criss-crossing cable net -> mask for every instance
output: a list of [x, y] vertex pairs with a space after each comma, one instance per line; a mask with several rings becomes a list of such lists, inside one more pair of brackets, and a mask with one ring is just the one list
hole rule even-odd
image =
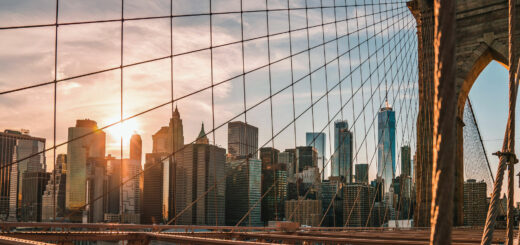
[[[51, 203], [54, 209], [50, 219], [96, 222], [110, 221], [112, 216], [120, 222], [208, 225], [267, 225], [269, 221], [291, 220], [312, 226], [386, 226], [395, 219], [394, 225], [410, 225], [414, 204], [413, 166], [418, 105], [418, 65], [416, 23], [404, 1], [366, 0], [281, 0], [121, 1], [93, 2], [56, 0], [53, 4], [41, 1], [26, 5], [14, 3], [1, 9], [28, 9], [8, 16], [0, 27], [0, 62], [4, 65], [0, 77], [0, 105], [5, 128], [29, 128], [31, 135], [46, 138], [46, 147], [34, 150], [2, 163], [1, 170], [8, 174], [19, 165], [45, 154], [48, 171], [59, 154], [67, 154], [65, 189], [57, 187], [56, 174], [52, 175], [52, 195], [63, 196], [64, 202], [53, 196]], [[135, 158], [131, 137], [135, 132], [141, 136], [142, 151]], [[5, 209], [5, 217], [24, 212], [24, 206], [16, 204]], [[91, 121], [77, 121], [87, 118], [98, 123], [91, 127]], [[53, 212], [63, 206], [66, 212]], [[8, 192], [2, 199], [9, 200]]]
[[464, 179], [474, 179], [478, 181], [485, 181], [487, 188], [487, 194], [489, 195], [493, 189], [494, 177], [489, 161], [487, 157], [487, 153], [482, 140], [480, 131], [474, 112], [473, 105], [468, 97], [464, 110], [463, 117], [464, 128], [463, 126], [464, 158]]

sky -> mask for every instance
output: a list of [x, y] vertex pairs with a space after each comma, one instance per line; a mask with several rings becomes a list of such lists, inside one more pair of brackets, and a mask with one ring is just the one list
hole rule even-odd
[[[409, 143], [415, 152], [415, 119], [417, 104], [417, 65], [415, 23], [405, 3], [366, 7], [324, 8], [323, 13], [323, 28], [321, 8], [313, 9], [319, 1], [309, 1], [310, 11], [298, 10], [269, 12], [268, 19], [265, 11], [243, 13], [244, 39], [252, 39], [241, 44], [241, 15], [235, 12], [224, 15], [223, 11], [240, 11], [240, 0], [221, 0], [212, 2], [213, 17], [209, 18], [209, 0], [175, 0], [172, 13], [180, 16], [172, 19], [172, 51], [170, 47], [170, 18], [124, 21], [123, 47], [121, 47], [121, 22], [94, 23], [77, 25], [60, 25], [58, 29], [57, 79], [67, 79], [56, 84], [56, 144], [66, 142], [68, 128], [75, 126], [75, 120], [88, 118], [97, 121], [100, 128], [138, 113], [156, 108], [139, 116], [107, 129], [107, 154], [121, 156], [120, 140], [123, 136], [123, 157], [128, 157], [128, 142], [131, 134], [139, 133], [143, 140], [143, 153], [151, 153], [152, 135], [163, 126], [167, 126], [172, 112], [172, 93], [183, 121], [185, 144], [195, 140], [203, 122], [207, 132], [215, 130], [207, 136], [212, 143], [227, 148], [227, 120], [245, 121], [259, 128], [259, 146], [271, 146], [281, 150], [305, 145], [305, 133], [323, 131], [327, 136], [327, 159], [333, 151], [332, 121], [346, 119], [355, 135], [354, 148], [355, 154], [354, 163], [370, 163], [370, 179], [375, 178], [377, 155], [377, 110], [385, 104], [385, 94], [396, 112], [397, 166], [400, 161], [399, 147]], [[0, 30], [0, 92], [54, 80], [55, 26]], [[53, 147], [54, 84], [0, 95], [0, 129], [30, 129], [31, 135], [47, 138], [47, 148]], [[0, 27], [55, 23], [55, 0], [21, 0], [17, 1], [0, 1]], [[59, 23], [116, 19], [121, 18], [121, 0], [66, 0], [59, 4]], [[124, 18], [170, 15], [170, 0], [139, 1], [125, 0]], [[245, 11], [265, 10], [265, 2], [255, 0], [243, 1]], [[122, 65], [132, 65], [123, 69], [121, 85], [121, 70], [117, 69], [73, 79], [68, 78], [121, 65], [121, 48], [123, 48]], [[286, 0], [268, 0], [268, 9], [288, 8]], [[305, 7], [304, 1], [290, 0], [290, 9]], [[52, 169], [52, 151], [47, 151], [47, 171]], [[56, 149], [57, 153], [66, 153], [66, 145]], [[131, 64], [150, 59], [157, 61], [136, 65]], [[285, 32], [289, 29], [288, 17], [291, 21], [291, 36]], [[324, 6], [333, 6], [334, 2], [325, 0]], [[350, 19], [334, 24], [334, 14], [337, 20]], [[316, 48], [304, 53], [308, 45]], [[291, 47], [294, 58], [288, 60]], [[266, 40], [267, 28], [272, 36]], [[269, 67], [268, 62], [280, 60]], [[173, 75], [173, 93], [170, 85]], [[341, 5], [343, 1], [336, 0], [336, 4]], [[308, 24], [314, 28], [303, 29]], [[175, 56], [170, 61], [170, 51]]]

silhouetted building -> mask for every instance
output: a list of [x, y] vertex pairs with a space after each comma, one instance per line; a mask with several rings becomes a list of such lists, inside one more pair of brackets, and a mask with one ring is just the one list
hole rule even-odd
[[141, 220], [143, 224], [159, 224], [163, 222], [163, 170], [165, 163], [169, 162], [167, 153], [148, 153], [146, 156], [146, 161], [143, 174], [143, 204]]
[[258, 128], [254, 126], [238, 121], [228, 123], [228, 153], [234, 156], [248, 156], [250, 153], [252, 158], [258, 158], [257, 150], [258, 148]]
[[315, 148], [311, 146], [299, 146], [301, 147], [296, 147], [296, 153], [295, 151], [296, 159], [296, 169], [297, 173], [299, 173], [308, 168], [319, 167], [317, 166], [318, 158], [318, 154]]
[[320, 226], [320, 222], [322, 217], [322, 208], [321, 201], [317, 200], [306, 200], [300, 199], [302, 200], [289, 200], [285, 201], [285, 209], [287, 213], [287, 219], [294, 222], [298, 222], [302, 225], [315, 226]]
[[121, 159], [115, 159], [109, 155], [107, 158], [107, 179], [108, 189], [106, 206], [105, 221], [111, 222], [132, 223], [139, 223], [140, 219], [140, 201], [139, 174], [141, 170], [141, 165], [137, 159], [123, 159], [122, 164], [121, 163]]
[[334, 149], [332, 153], [332, 161], [331, 176], [336, 176], [343, 177], [347, 183], [353, 182], [353, 134], [349, 130], [347, 121], [336, 121], [334, 124]]
[[343, 226], [343, 185], [342, 181], [340, 177], [329, 177], [329, 180], [326, 180], [321, 183], [321, 189], [320, 193], [324, 218], [323, 223], [320, 225], [327, 227]]
[[326, 134], [321, 132], [315, 133], [317, 132], [307, 132], [306, 135], [306, 145], [314, 147], [316, 150], [318, 155], [317, 158], [317, 166], [319, 169], [321, 173], [321, 180], [325, 180], [325, 168], [326, 160], [325, 156], [326, 152]]
[[[225, 195], [226, 181], [221, 181], [225, 176], [225, 170], [226, 150], [217, 146], [208, 144], [209, 141], [202, 126], [201, 131], [197, 139], [195, 144], [186, 145], [183, 149], [176, 166], [175, 189], [175, 199], [177, 214], [183, 211], [186, 211], [179, 216], [177, 224], [194, 225], [225, 225]], [[190, 204], [198, 199], [198, 201], [190, 208]], [[203, 198], [198, 198], [204, 194]]]
[[[464, 225], [469, 226], [484, 226], [487, 215], [487, 207], [486, 203], [487, 193], [487, 184], [483, 181], [478, 182], [473, 179], [468, 179], [464, 184]], [[507, 205], [505, 205], [506, 209], [507, 211]]]
[[45, 154], [34, 155], [45, 149], [45, 139], [31, 136], [27, 130], [16, 131], [12, 130], [6, 130], [0, 133], [0, 220], [6, 220], [17, 221], [19, 217], [23, 196], [22, 192], [23, 188], [23, 173], [28, 172], [44, 172], [46, 167]]
[[237, 224], [242, 218], [246, 214], [251, 210], [248, 216], [244, 219], [240, 225], [245, 226], [260, 226], [264, 224], [261, 221], [261, 207], [258, 203], [261, 197], [261, 161], [253, 158], [237, 158], [227, 162], [226, 167], [227, 178], [226, 179], [226, 225], [233, 226]]
[[46, 185], [44, 193], [42, 197], [42, 221], [46, 221], [63, 220], [65, 216], [66, 175], [66, 154], [59, 154], [56, 161], [55, 168], [52, 172], [49, 180]]
[[130, 159], [135, 160], [136, 160], [140, 163], [139, 164], [141, 163], [142, 155], [142, 140], [140, 135], [138, 134], [133, 134], [130, 140]]
[[389, 191], [392, 180], [395, 176], [395, 126], [395, 113], [387, 103], [386, 107], [380, 109], [378, 113], [378, 168], [377, 177], [384, 179], [384, 185], [383, 192], [385, 193]]
[[356, 183], [361, 183], [368, 184], [368, 166], [369, 168], [368, 164], [364, 163], [366, 164], [357, 164], [355, 165], [355, 169]]
[[23, 177], [22, 202], [20, 211], [21, 215], [21, 221], [26, 222], [38, 222], [42, 221], [42, 196], [44, 192], [46, 184], [49, 181], [50, 173], [42, 172], [31, 172], [27, 171], [23, 173]]
[[404, 175], [412, 177], [412, 174], [411, 170], [412, 166], [411, 161], [411, 153], [410, 146], [409, 146], [406, 145], [401, 147], [401, 175], [405, 174]]
[[[104, 159], [105, 155], [105, 146], [106, 134], [102, 131], [98, 131], [97, 123], [94, 121], [86, 119], [87, 120], [76, 120], [76, 127], [70, 127], [68, 130], [68, 140], [70, 141], [67, 146], [67, 170], [66, 193], [66, 208], [71, 214], [69, 217], [71, 221], [77, 222], [81, 221], [81, 212], [87, 203], [86, 199], [87, 197], [87, 159], [91, 158]], [[82, 136], [89, 134], [88, 136], [82, 137]], [[72, 140], [77, 138], [77, 140]]]

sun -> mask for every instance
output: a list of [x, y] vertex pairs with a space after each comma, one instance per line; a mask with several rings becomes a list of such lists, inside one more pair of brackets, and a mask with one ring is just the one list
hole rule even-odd
[[[123, 141], [123, 145], [127, 145], [130, 140], [131, 136], [139, 131], [139, 125], [138, 121], [134, 118], [135, 119], [130, 119], [114, 125], [110, 127], [109, 127], [105, 130], [108, 136], [115, 140], [119, 141], [122, 137]], [[110, 121], [111, 123], [119, 121], [119, 118], [115, 118], [111, 120]]]

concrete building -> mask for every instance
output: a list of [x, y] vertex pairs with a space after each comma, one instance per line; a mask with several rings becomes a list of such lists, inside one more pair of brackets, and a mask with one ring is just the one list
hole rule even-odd
[[261, 197], [261, 161], [253, 158], [237, 158], [231, 160], [226, 163], [226, 171], [227, 175], [226, 182], [226, 225], [233, 226], [237, 224], [245, 214], [247, 214], [251, 208], [252, 209], [249, 215], [241, 223], [242, 226], [260, 226], [264, 224], [261, 221], [261, 207], [258, 203]]
[[378, 113], [378, 156], [377, 177], [384, 179], [384, 185], [383, 192], [385, 193], [389, 191], [393, 178], [395, 178], [395, 156], [396, 158], [395, 149], [395, 113], [387, 103], [386, 107], [380, 109]]
[[321, 132], [307, 132], [306, 135], [306, 145], [314, 147], [316, 150], [318, 155], [317, 158], [317, 166], [319, 169], [321, 173], [321, 180], [324, 180], [327, 176], [328, 178], [328, 172], [327, 175], [325, 170], [326, 158], [326, 134]]
[[45, 190], [42, 197], [42, 221], [47, 222], [58, 220], [63, 220], [65, 216], [65, 206], [66, 184], [66, 154], [59, 154], [57, 157], [55, 169], [52, 172], [49, 180], [46, 185]]
[[20, 220], [24, 222], [42, 222], [42, 196], [44, 192], [46, 184], [49, 180], [50, 177], [50, 173], [43, 172], [39, 172], [25, 171], [22, 178], [23, 179], [22, 200], [20, 208]]
[[331, 176], [343, 177], [346, 183], [350, 183], [353, 182], [353, 134], [349, 130], [347, 121], [336, 121], [334, 124], [334, 149], [332, 153], [332, 161]]
[[285, 217], [289, 220], [294, 222], [298, 222], [302, 225], [306, 225], [316, 227], [320, 226], [320, 222], [322, 217], [322, 206], [320, 200], [286, 200], [285, 203], [285, 209], [288, 217]]
[[[68, 211], [75, 214], [70, 215], [70, 220], [74, 222], [78, 222], [82, 220], [81, 215], [81, 211], [87, 203], [86, 201], [87, 195], [87, 162], [88, 158], [105, 159], [105, 148], [106, 134], [102, 131], [98, 131], [97, 122], [86, 119], [84, 120], [76, 120], [76, 126], [68, 128], [68, 140], [72, 142], [67, 144], [67, 170], [66, 193], [66, 207]], [[70, 140], [83, 136], [89, 134], [91, 135], [72, 141]]]
[[[225, 176], [225, 172], [226, 150], [217, 146], [208, 144], [209, 141], [202, 126], [201, 131], [197, 139], [195, 144], [186, 145], [183, 149], [176, 164], [175, 187], [175, 205], [177, 214], [184, 210], [186, 211], [177, 219], [177, 224], [192, 225], [225, 225], [225, 194], [226, 182], [217, 180], [223, 180]], [[205, 196], [197, 201], [195, 205], [189, 207], [192, 202], [196, 200], [203, 194]]]
[[464, 225], [469, 226], [484, 226], [487, 215], [487, 206], [486, 202], [487, 194], [487, 184], [483, 181], [478, 182], [473, 179], [468, 179], [464, 184]]
[[0, 133], [0, 220], [6, 220], [17, 221], [19, 217], [19, 212], [23, 198], [22, 194], [23, 186], [23, 174], [26, 172], [44, 172], [46, 168], [45, 154], [34, 155], [45, 149], [45, 139], [36, 137], [30, 136], [28, 130], [15, 131], [13, 130], [6, 130]]
[[248, 156], [250, 153], [252, 158], [258, 158], [258, 152], [257, 154], [258, 146], [258, 128], [254, 126], [239, 121], [236, 121], [228, 123], [228, 153], [234, 156]]
[[355, 167], [355, 177], [356, 183], [359, 183], [368, 184], [369, 175], [368, 168], [369, 167], [368, 164], [364, 163], [365, 164], [356, 164]]

